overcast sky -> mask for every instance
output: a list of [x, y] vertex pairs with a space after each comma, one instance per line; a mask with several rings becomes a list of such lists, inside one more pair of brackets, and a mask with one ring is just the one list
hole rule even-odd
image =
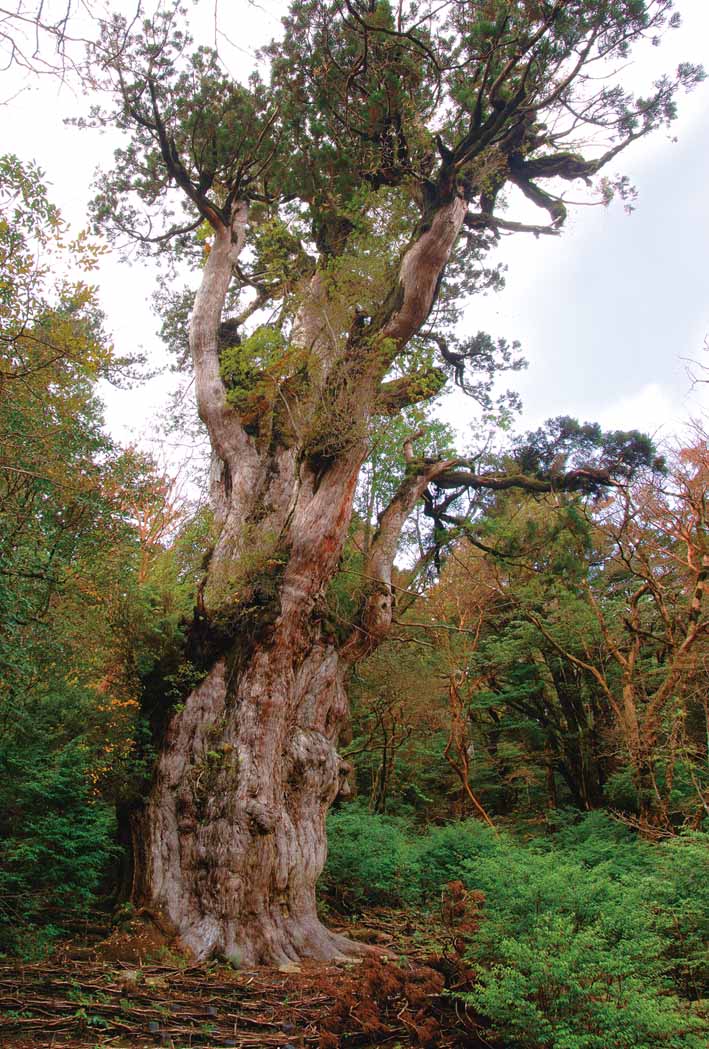
[[[709, 361], [703, 346], [709, 323], [709, 81], [680, 101], [680, 117], [672, 129], [673, 143], [663, 131], [624, 153], [615, 170], [628, 174], [640, 192], [636, 210], [628, 217], [620, 206], [574, 208], [561, 238], [504, 237], [498, 257], [509, 266], [504, 292], [472, 301], [467, 311], [465, 325], [521, 341], [529, 361], [529, 371], [509, 377], [524, 398], [523, 428], [539, 425], [545, 418], [563, 413], [621, 428], [636, 427], [665, 436], [677, 432], [688, 418], [709, 411], [709, 384], [692, 388], [684, 358]], [[7, 72], [0, 83], [0, 98], [8, 100], [0, 110], [1, 148], [41, 164], [54, 201], [73, 224], [82, 226], [95, 167], [111, 163], [111, 137], [66, 127], [62, 120], [83, 110], [85, 101], [52, 79], [24, 84]], [[119, 353], [142, 346], [154, 360], [164, 359], [149, 306], [153, 275], [141, 260], [128, 265], [112, 258], [103, 265], [99, 279], [102, 300]], [[709, 3], [705, 0], [677, 0], [684, 24], [657, 49], [649, 49], [623, 74], [625, 81], [641, 85], [683, 60], [709, 64]], [[257, 4], [232, 0], [223, 24], [234, 47], [221, 37], [222, 54], [238, 76], [248, 75], [253, 48], [279, 31], [277, 0]], [[109, 426], [122, 439], [140, 433], [163, 408], [165, 380], [156, 380], [137, 392], [107, 395]], [[204, 4], [202, 17], [194, 23], [195, 35], [208, 43], [212, 35], [213, 4]], [[446, 410], [450, 420], [463, 427], [471, 408], [455, 397]]]

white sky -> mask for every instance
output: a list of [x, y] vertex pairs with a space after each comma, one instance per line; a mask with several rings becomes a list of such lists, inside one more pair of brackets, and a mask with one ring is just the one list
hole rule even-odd
[[[500, 294], [474, 299], [465, 316], [471, 332], [481, 329], [521, 341], [529, 363], [528, 372], [509, 376], [510, 384], [521, 391], [525, 406], [521, 428], [536, 426], [551, 415], [568, 414], [618, 428], [635, 427], [664, 436], [676, 432], [687, 419], [709, 412], [709, 383], [692, 388], [683, 358], [709, 361], [702, 347], [709, 325], [709, 81], [680, 101], [680, 116], [672, 130], [673, 143], [661, 132], [621, 156], [616, 170], [629, 174], [640, 194], [635, 213], [626, 217], [621, 206], [573, 208], [561, 238], [535, 238], [524, 234], [503, 238], [500, 258], [508, 264], [507, 288]], [[62, 120], [83, 111], [86, 101], [50, 78], [23, 83], [7, 72], [0, 83], [0, 98], [9, 100], [0, 110], [0, 149], [37, 161], [44, 170], [52, 198], [72, 225], [83, 225], [95, 167], [111, 163], [111, 136], [65, 127]], [[156, 362], [164, 359], [149, 301], [155, 278], [141, 259], [127, 265], [114, 258], [104, 262], [97, 280], [109, 327], [120, 353], [142, 346]], [[709, 63], [709, 4], [704, 0], [677, 0], [684, 25], [624, 72], [624, 80], [647, 84], [682, 60]], [[252, 49], [279, 31], [279, 0], [234, 0], [219, 10], [233, 47], [221, 38], [222, 55], [239, 78], [249, 75]], [[122, 441], [145, 430], [164, 408], [166, 379], [159, 379], [128, 393], [107, 392], [108, 424]], [[192, 33], [205, 42], [212, 42], [214, 4], [203, 0]], [[442, 413], [463, 430], [473, 407], [454, 396]]]

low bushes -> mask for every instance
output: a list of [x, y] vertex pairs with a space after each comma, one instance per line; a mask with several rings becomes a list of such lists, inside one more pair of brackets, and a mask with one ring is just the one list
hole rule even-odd
[[709, 911], [709, 885], [706, 837], [693, 834], [662, 845], [649, 845], [604, 816], [593, 814], [564, 827], [558, 834], [525, 843], [472, 822], [436, 827], [419, 836], [405, 820], [375, 816], [353, 804], [330, 818], [330, 854], [323, 888], [340, 902], [438, 906], [442, 886], [453, 879], [485, 895], [480, 926], [467, 940], [466, 956], [477, 978], [459, 994], [483, 1019], [484, 1035], [509, 1049], [650, 1049], [699, 1049], [704, 1046], [701, 1020], [694, 1003], [707, 993], [706, 916]]
[[410, 828], [405, 820], [372, 813], [356, 804], [351, 804], [330, 814], [328, 821], [329, 855], [322, 885], [328, 897], [342, 910], [366, 904], [396, 905], [404, 901], [409, 902], [406, 875], [411, 851]]
[[111, 806], [93, 797], [88, 770], [89, 752], [80, 742], [66, 744], [53, 753], [31, 741], [8, 737], [0, 745], [0, 954], [4, 951], [28, 958], [39, 957], [61, 931], [62, 922], [82, 917], [95, 902], [95, 893], [110, 859], [115, 855], [113, 812]]

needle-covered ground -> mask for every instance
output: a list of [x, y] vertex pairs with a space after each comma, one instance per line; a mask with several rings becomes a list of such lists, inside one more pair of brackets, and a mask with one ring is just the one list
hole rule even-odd
[[474, 1017], [452, 1007], [444, 992], [463, 976], [449, 930], [434, 919], [405, 911], [370, 911], [339, 929], [351, 937], [376, 945], [376, 952], [362, 961], [335, 965], [308, 962], [285, 971], [276, 969], [236, 970], [224, 965], [184, 965], [167, 951], [148, 948], [146, 958], [127, 957], [136, 948], [134, 938], [123, 959], [114, 935], [108, 950], [101, 944], [87, 944], [85, 937], [64, 943], [50, 959], [34, 963], [4, 961], [0, 968], [0, 1044], [3, 1049], [47, 1049], [54, 1046], [69, 1049], [86, 1049], [166, 1046], [170, 1049], [233, 1047], [240, 1049], [283, 1049], [388, 1046], [477, 1046]]

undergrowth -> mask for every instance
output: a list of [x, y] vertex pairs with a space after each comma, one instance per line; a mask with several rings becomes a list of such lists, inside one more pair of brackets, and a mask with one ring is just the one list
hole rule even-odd
[[329, 826], [330, 853], [322, 885], [327, 898], [348, 911], [373, 903], [428, 908], [440, 913], [443, 887], [457, 880], [477, 899], [482, 919], [464, 939], [462, 950], [467, 968], [475, 974], [455, 995], [480, 1017], [480, 1034], [506, 1049], [657, 1049], [699, 1049], [706, 1044], [706, 1017], [701, 1008], [709, 988], [709, 969], [706, 949], [709, 906], [709, 858], [704, 834], [686, 834], [666, 843], [650, 845], [599, 812], [564, 822], [558, 832], [524, 841], [472, 821], [435, 827], [421, 834], [405, 819], [375, 815], [356, 803], [331, 814]]

